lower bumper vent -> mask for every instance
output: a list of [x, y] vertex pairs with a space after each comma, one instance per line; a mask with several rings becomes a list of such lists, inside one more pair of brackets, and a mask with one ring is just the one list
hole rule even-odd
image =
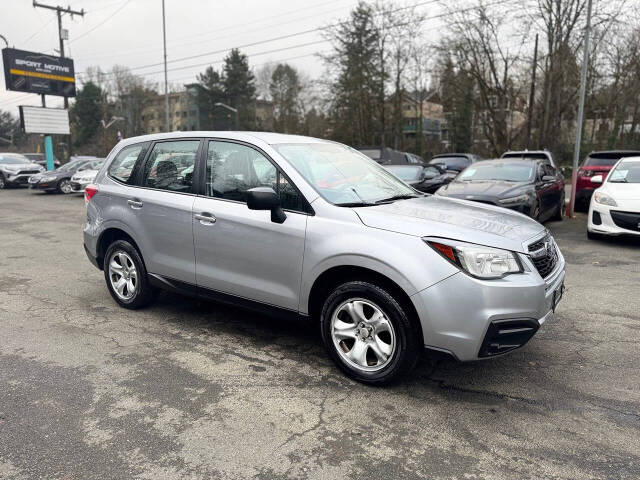
[[478, 355], [480, 357], [488, 357], [505, 353], [520, 347], [527, 343], [535, 334], [539, 327], [538, 322], [532, 319], [526, 320], [498, 320], [491, 322], [488, 329]]

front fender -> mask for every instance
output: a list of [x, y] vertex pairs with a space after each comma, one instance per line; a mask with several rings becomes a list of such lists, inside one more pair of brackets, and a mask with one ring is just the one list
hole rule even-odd
[[383, 275], [401, 287], [408, 296], [430, 286], [455, 273], [457, 269], [426, 245], [419, 237], [368, 227], [359, 222], [355, 223], [310, 216], [308, 221], [299, 306], [300, 312], [307, 315], [310, 294], [316, 280], [325, 272], [333, 267], [346, 266], [365, 268]]

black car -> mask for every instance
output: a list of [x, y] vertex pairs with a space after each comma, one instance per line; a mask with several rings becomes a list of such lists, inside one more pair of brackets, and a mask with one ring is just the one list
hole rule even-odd
[[475, 154], [465, 153], [451, 153], [449, 154], [439, 154], [434, 156], [428, 163], [432, 165], [440, 165], [445, 169], [460, 172], [473, 163], [474, 163], [483, 159]]
[[[23, 155], [28, 158], [32, 161], [46, 168], [46, 157], [44, 153], [24, 153]], [[61, 164], [59, 160], [54, 156], [54, 168], [58, 168]]]
[[498, 159], [480, 162], [467, 168], [451, 182], [437, 191], [438, 195], [496, 205], [518, 211], [542, 222], [548, 219], [561, 220], [563, 216], [565, 196], [564, 189], [564, 177], [545, 159]]
[[388, 147], [372, 146], [367, 146], [356, 149], [360, 152], [382, 165], [416, 163], [418, 162], [406, 156], [405, 153]]
[[97, 160], [77, 160], [69, 162], [53, 171], [47, 171], [37, 175], [33, 175], [29, 180], [29, 187], [32, 189], [44, 190], [48, 193], [56, 192], [61, 193], [72, 193], [71, 178], [77, 171], [99, 168], [103, 161], [101, 158]]
[[397, 177], [417, 190], [427, 193], [433, 193], [442, 186], [452, 181], [456, 176], [458, 172], [448, 171], [438, 165], [387, 165], [383, 167], [391, 172]]

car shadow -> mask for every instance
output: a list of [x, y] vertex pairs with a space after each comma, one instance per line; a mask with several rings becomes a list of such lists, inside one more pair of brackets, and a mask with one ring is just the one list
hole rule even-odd
[[[229, 305], [185, 297], [169, 292], [160, 292], [156, 301], [151, 308], [158, 311], [173, 324], [183, 329], [193, 330], [213, 336], [225, 335], [237, 338], [233, 345], [243, 345], [244, 351], [253, 349], [257, 352], [276, 348], [280, 357], [298, 363], [302, 367], [320, 370], [323, 383], [329, 382], [333, 385], [361, 385], [364, 389], [373, 388], [348, 379], [330, 360], [324, 348], [318, 324], [310, 319], [302, 318], [298, 320], [260, 313]], [[421, 390], [449, 392], [467, 390], [466, 385], [477, 383], [480, 378], [490, 386], [495, 378], [497, 384], [502, 384], [503, 380], [530, 365], [532, 354], [521, 351], [512, 352], [509, 356], [474, 362], [460, 362], [448, 355], [425, 350], [413, 371], [397, 382], [387, 387], [399, 393], [411, 390], [415, 396], [416, 389]]]

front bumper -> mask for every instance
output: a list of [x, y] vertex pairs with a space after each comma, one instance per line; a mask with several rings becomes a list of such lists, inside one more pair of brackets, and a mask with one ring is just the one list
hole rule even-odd
[[[604, 235], [616, 236], [625, 235], [640, 236], [640, 221], [638, 224], [638, 230], [633, 230], [619, 226], [614, 221], [611, 215], [611, 211], [628, 211], [627, 209], [618, 207], [613, 207], [605, 205], [592, 201], [589, 208], [587, 228], [589, 232]], [[640, 210], [637, 215], [640, 217]]]
[[36, 178], [30, 178], [28, 184], [30, 189], [53, 190], [57, 188], [57, 184], [56, 180], [47, 181], [43, 182]]
[[84, 193], [85, 187], [92, 183], [91, 181], [87, 180], [73, 180], [73, 178], [70, 184], [73, 192], [78, 193]]
[[5, 174], [5, 179], [8, 184], [17, 185], [24, 185], [28, 184], [30, 178], [36, 174], [30, 173], [32, 174]]
[[[536, 332], [540, 326], [553, 316], [554, 300], [561, 296], [565, 279], [564, 259], [558, 249], [558, 263], [546, 279], [542, 278], [528, 256], [520, 255], [526, 272], [494, 280], [480, 280], [459, 272], [434, 285], [415, 294], [411, 298], [418, 313], [422, 327], [425, 347], [450, 353], [460, 361], [470, 361], [507, 352], [524, 345]], [[495, 330], [515, 330], [527, 327], [531, 330], [516, 332], [516, 344], [507, 343], [492, 349], [488, 348], [495, 343]], [[510, 342], [514, 339], [506, 337]]]

